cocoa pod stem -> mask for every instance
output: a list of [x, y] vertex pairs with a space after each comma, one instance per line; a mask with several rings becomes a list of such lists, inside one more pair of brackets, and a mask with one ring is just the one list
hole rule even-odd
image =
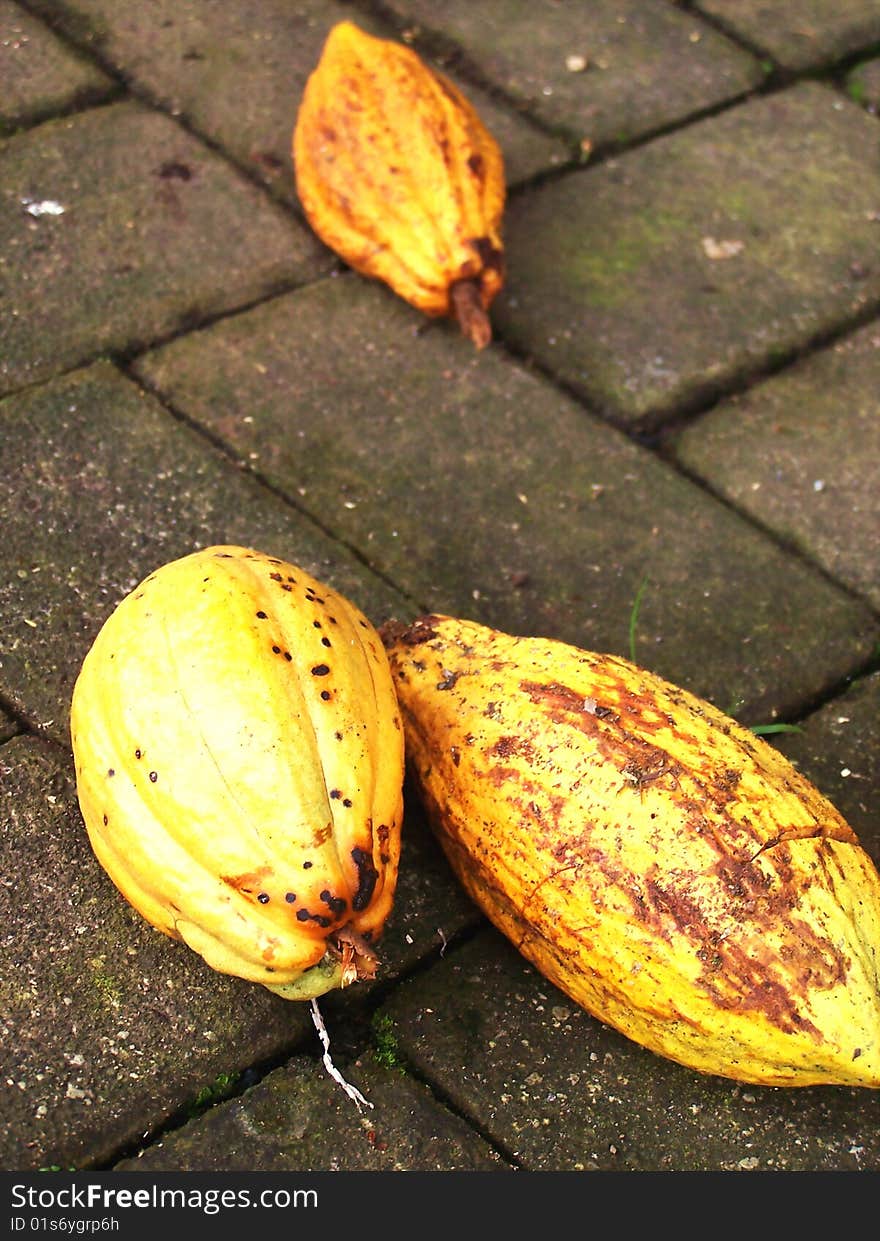
[[452, 284], [450, 288], [450, 302], [454, 316], [458, 322], [462, 332], [478, 349], [484, 349], [492, 339], [491, 325], [482, 301], [479, 283], [472, 279], [463, 279]]

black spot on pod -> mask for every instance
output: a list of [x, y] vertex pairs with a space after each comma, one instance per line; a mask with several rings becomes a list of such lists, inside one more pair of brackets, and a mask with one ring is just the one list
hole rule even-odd
[[158, 774], [155, 770], [149, 771], [149, 778], [151, 782], [155, 783], [158, 778]]
[[268, 894], [264, 892], [260, 892], [257, 897], [258, 903], [265, 904], [269, 902], [270, 898]]
[[338, 915], [345, 911], [347, 903], [345, 899], [340, 897], [335, 897], [326, 889], [320, 893], [320, 899], [330, 908], [332, 912]]
[[352, 899], [352, 909], [359, 912], [367, 908], [371, 900], [378, 877], [378, 872], [373, 864], [371, 855], [361, 848], [356, 846], [351, 852], [352, 859], [358, 872], [358, 887]]
[[324, 915], [311, 913], [306, 909], [302, 908], [297, 911], [296, 917], [298, 921], [303, 922], [311, 920], [314, 921], [323, 928], [330, 926], [332, 920], [328, 917]]
[[328, 675], [330, 672], [330, 667], [326, 664], [322, 663], [316, 665], [311, 668], [311, 674], [318, 677], [322, 677]]

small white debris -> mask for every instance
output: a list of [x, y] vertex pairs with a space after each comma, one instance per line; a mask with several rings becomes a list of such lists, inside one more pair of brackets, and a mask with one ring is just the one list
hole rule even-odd
[[813, 490], [818, 493], [824, 491], [826, 486], [825, 480], [821, 479], [818, 479], [813, 481]]
[[730, 259], [740, 254], [744, 248], [744, 242], [739, 240], [727, 239], [718, 240], [710, 236], [702, 237], [701, 243], [704, 252], [708, 258], [714, 261]]
[[585, 71], [588, 65], [588, 60], [586, 56], [579, 54], [571, 54], [566, 57], [565, 65], [568, 71], [572, 73], [579, 73]]
[[345, 1092], [355, 1103], [360, 1111], [363, 1105], [371, 1109], [375, 1105], [366, 1099], [354, 1086], [347, 1082], [333, 1063], [329, 1051], [329, 1037], [316, 1001], [313, 997], [310, 1001], [310, 1008], [313, 1021], [324, 1050], [322, 1062], [329, 1075], [340, 1084]]
[[21, 202], [28, 214], [34, 217], [39, 217], [45, 215], [61, 216], [64, 212], [66, 208], [59, 202], [52, 200], [34, 200], [27, 198], [22, 198]]

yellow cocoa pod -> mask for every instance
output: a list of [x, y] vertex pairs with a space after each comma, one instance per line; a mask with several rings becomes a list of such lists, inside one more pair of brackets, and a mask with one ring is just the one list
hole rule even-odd
[[590, 1013], [654, 1052], [702, 1072], [769, 1086], [880, 1085], [880, 875], [839, 812], [772, 746], [709, 704], [622, 658], [585, 651], [557, 641], [509, 635], [463, 620], [431, 614], [406, 627], [390, 621], [382, 630], [402, 711], [412, 775], [452, 868], [477, 905], [541, 973]]
[[212, 546], [164, 565], [148, 576], [109, 615], [83, 662], [71, 700], [71, 733], [79, 803], [94, 853], [120, 891], [154, 927], [194, 948], [213, 969], [260, 983], [288, 999], [308, 999], [376, 972], [375, 943], [392, 908], [399, 861], [403, 774], [403, 730], [384, 649], [374, 628], [354, 604], [298, 567], [258, 551], [236, 546]]
[[307, 81], [298, 111], [293, 137], [293, 157], [297, 190], [304, 214], [317, 235], [358, 273], [381, 280], [427, 316], [456, 316], [465, 335], [480, 349], [492, 339], [487, 310], [504, 283], [504, 265], [501, 229], [506, 190], [502, 153], [472, 105], [444, 75], [429, 68], [411, 48], [369, 35], [347, 20], [331, 28], [317, 66]]

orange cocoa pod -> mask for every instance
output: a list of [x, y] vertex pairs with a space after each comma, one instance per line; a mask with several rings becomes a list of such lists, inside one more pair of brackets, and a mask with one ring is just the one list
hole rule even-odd
[[469, 102], [443, 74], [429, 68], [411, 48], [367, 34], [346, 20], [331, 29], [317, 66], [306, 83], [293, 135], [293, 154], [297, 191], [307, 220], [319, 238], [360, 274], [383, 281], [405, 300], [430, 317], [453, 316], [476, 348], [484, 348], [492, 338], [487, 310], [505, 281], [501, 226], [506, 192], [503, 159], [499, 146]]

